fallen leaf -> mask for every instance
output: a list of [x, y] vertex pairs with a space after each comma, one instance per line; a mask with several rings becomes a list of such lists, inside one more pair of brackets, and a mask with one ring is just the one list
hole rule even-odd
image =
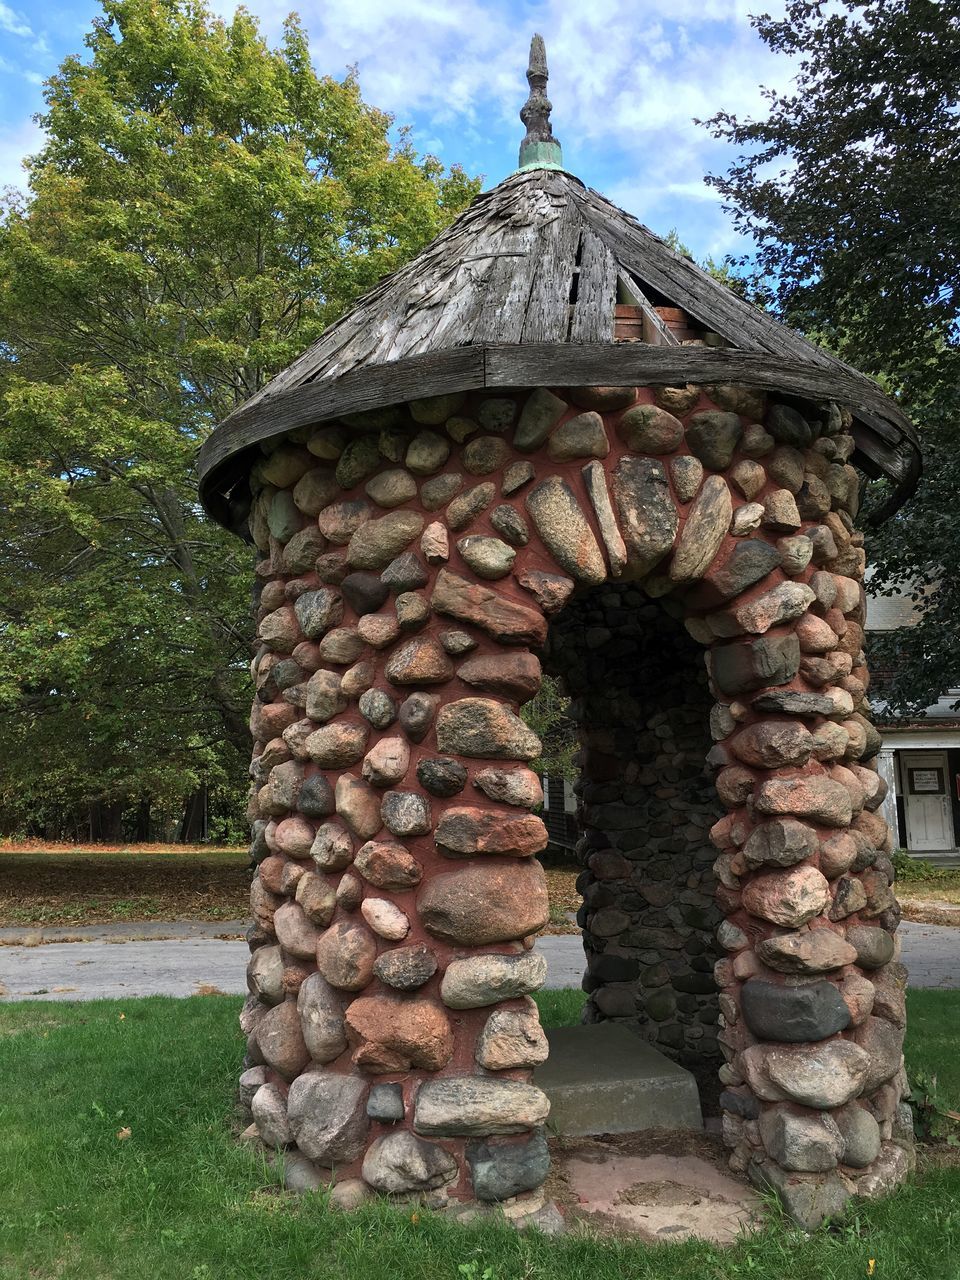
[[123, 1140], [128, 1139], [131, 1135], [132, 1130], [128, 1127], [123, 1127], [118, 1130], [116, 1135], [119, 1140]]

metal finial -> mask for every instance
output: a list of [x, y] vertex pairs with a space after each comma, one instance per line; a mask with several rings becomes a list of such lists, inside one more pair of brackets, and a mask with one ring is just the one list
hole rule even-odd
[[529, 95], [520, 112], [520, 117], [526, 128], [526, 134], [520, 146], [519, 163], [521, 171], [541, 168], [562, 169], [562, 153], [559, 141], [553, 136], [552, 127], [549, 119], [552, 106], [546, 94], [548, 74], [545, 46], [542, 36], [536, 33], [531, 40], [529, 63], [526, 75], [530, 90]]

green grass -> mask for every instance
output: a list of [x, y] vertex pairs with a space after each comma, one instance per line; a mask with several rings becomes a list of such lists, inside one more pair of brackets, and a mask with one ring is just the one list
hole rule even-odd
[[[237, 999], [220, 996], [178, 1000], [158, 998], [79, 1004], [34, 1002], [0, 1007], [0, 1276], [5, 1280], [386, 1280], [512, 1280], [732, 1280], [849, 1280], [867, 1275], [871, 1257], [876, 1280], [953, 1280], [960, 1272], [960, 1170], [933, 1169], [890, 1200], [858, 1206], [842, 1224], [808, 1238], [778, 1222], [726, 1251], [696, 1242], [649, 1248], [635, 1242], [578, 1238], [553, 1240], [488, 1223], [462, 1229], [434, 1215], [375, 1204], [350, 1217], [330, 1214], [320, 1194], [293, 1199], [277, 1193], [275, 1174], [250, 1152], [235, 1145], [232, 1093], [243, 1050], [236, 1029]], [[912, 1030], [908, 1057], [957, 1087], [957, 992], [911, 994]], [[546, 1020], [576, 1020], [583, 996], [572, 991], [542, 996]]]

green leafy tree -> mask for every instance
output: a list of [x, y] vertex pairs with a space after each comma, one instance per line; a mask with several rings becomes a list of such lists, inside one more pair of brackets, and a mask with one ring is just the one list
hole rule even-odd
[[[725, 176], [711, 178], [733, 212], [736, 227], [756, 243], [755, 281], [782, 317], [898, 393], [923, 430], [925, 475], [915, 498], [871, 537], [874, 591], [910, 588], [921, 609], [919, 626], [872, 641], [873, 657], [896, 671], [888, 693], [898, 707], [920, 709], [960, 679], [960, 536], [955, 514], [960, 475], [957, 429], [960, 416], [960, 37], [959, 0], [788, 0], [783, 18], [759, 17], [752, 20], [767, 46], [797, 60], [794, 84], [785, 92], [766, 91], [768, 114], [763, 120], [741, 120], [722, 112], [707, 124], [742, 151]], [[885, 494], [869, 494], [866, 511]]]
[[125, 807], [150, 805], [170, 813], [198, 786], [239, 790], [247, 760], [250, 556], [242, 544], [206, 520], [197, 503], [192, 459], [206, 432], [303, 349], [366, 288], [422, 247], [471, 199], [479, 184], [414, 153], [405, 135], [391, 143], [391, 118], [364, 102], [354, 73], [339, 81], [314, 74], [305, 35], [295, 17], [286, 22], [280, 48], [269, 48], [248, 12], [220, 22], [199, 0], [106, 0], [81, 57], [68, 57], [45, 87], [45, 147], [30, 162], [27, 196], [8, 195], [0, 228], [0, 696], [6, 730], [0, 741], [0, 827], [78, 825], [80, 816], [107, 811], [112, 828]]

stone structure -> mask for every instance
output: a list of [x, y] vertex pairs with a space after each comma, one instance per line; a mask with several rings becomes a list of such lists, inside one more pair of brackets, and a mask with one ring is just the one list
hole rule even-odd
[[[531, 995], [545, 978], [533, 941], [547, 919], [539, 781], [529, 766], [541, 747], [517, 711], [538, 690], [543, 660], [566, 678], [580, 719], [588, 1018], [628, 1020], [672, 1056], [718, 1058], [730, 1164], [780, 1191], [790, 1213], [806, 1224], [902, 1180], [910, 1160], [902, 1056], [905, 972], [898, 962], [890, 832], [877, 813], [885, 791], [874, 767], [878, 738], [865, 716], [863, 536], [855, 530], [859, 467], [890, 474], [902, 498], [916, 476], [916, 445], [904, 416], [872, 383], [751, 309], [566, 173], [535, 167], [502, 183], [216, 432], [200, 457], [206, 507], [256, 544], [258, 597], [251, 808], [256, 863], [242, 1095], [264, 1144], [287, 1149], [287, 1180], [309, 1186], [334, 1176], [344, 1204], [368, 1194], [498, 1202], [534, 1211], [547, 1170], [547, 1098], [530, 1080], [547, 1049]], [[541, 120], [533, 141], [560, 155]]]

